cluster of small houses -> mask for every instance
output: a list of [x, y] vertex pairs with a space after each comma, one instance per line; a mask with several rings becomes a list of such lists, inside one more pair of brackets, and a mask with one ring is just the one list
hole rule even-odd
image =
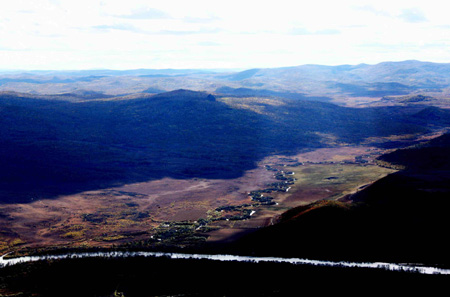
[[[166, 230], [160, 232], [154, 237], [159, 239], [158, 240], [177, 237], [177, 236], [191, 234], [194, 226], [196, 231], [206, 227], [211, 221], [230, 220], [247, 220], [256, 212], [251, 208], [263, 205], [275, 205], [274, 197], [265, 194], [276, 192], [288, 192], [289, 190], [296, 180], [293, 176], [295, 173], [291, 171], [286, 171], [280, 170], [269, 165], [265, 165], [266, 170], [274, 172], [274, 178], [279, 181], [268, 184], [266, 189], [251, 191], [248, 194], [252, 201], [257, 202], [253, 204], [232, 205], [216, 207], [215, 211], [228, 213], [235, 212], [235, 214], [227, 214], [219, 217], [208, 219], [200, 219], [194, 223], [190, 222], [177, 222], [177, 224], [162, 225]], [[292, 162], [288, 165], [293, 167], [308, 164], [334, 164], [339, 162], [312, 162], [308, 161], [304, 163], [289, 159], [285, 161]], [[364, 164], [369, 162], [363, 158], [366, 156], [355, 157], [355, 161], [343, 161], [338, 163], [345, 164]], [[280, 167], [287, 167], [283, 164], [276, 164]], [[330, 177], [327, 179], [333, 179], [337, 177]], [[165, 228], [172, 227], [168, 230]]]
[[[258, 202], [255, 204], [246, 204], [234, 206], [222, 206], [214, 209], [219, 212], [226, 211], [224, 212], [241, 211], [241, 214], [232, 216], [225, 216], [214, 220], [242, 220], [250, 218], [252, 211], [246, 207], [265, 205], [275, 205], [273, 196], [265, 195], [274, 192], [288, 192], [291, 187], [290, 186], [295, 183], [296, 178], [292, 177], [295, 173], [291, 171], [286, 171], [280, 170], [269, 165], [265, 165], [266, 170], [276, 172], [274, 176], [278, 181], [267, 185], [266, 189], [252, 191], [248, 193], [252, 201]], [[312, 162], [308, 161], [304, 163], [296, 160], [287, 159], [285, 160], [292, 163], [288, 165], [293, 167], [308, 164], [334, 164], [337, 163], [332, 161], [324, 162]], [[345, 164], [364, 164], [368, 163], [364, 156], [355, 157], [355, 161], [344, 160], [338, 163]], [[276, 164], [284, 168], [287, 165], [281, 164]], [[335, 178], [333, 177], [329, 179]]]
[[256, 201], [256, 204], [247, 204], [226, 206], [222, 206], [215, 209], [216, 211], [223, 212], [229, 212], [238, 211], [241, 213], [234, 215], [227, 215], [213, 220], [243, 220], [248, 219], [255, 212], [247, 207], [255, 207], [263, 205], [273, 205], [277, 204], [273, 200], [274, 198], [270, 196], [265, 196], [265, 194], [275, 192], [286, 192], [290, 190], [290, 185], [294, 184], [295, 178], [291, 177], [288, 177], [288, 175], [294, 175], [294, 172], [288, 172], [281, 171], [268, 165], [265, 166], [267, 170], [276, 172], [274, 176], [278, 181], [267, 185], [267, 188], [260, 190], [252, 191], [248, 193], [252, 201]]
[[294, 175], [294, 172], [288, 171], [281, 171], [268, 165], [264, 166], [267, 170], [276, 172], [274, 176], [280, 182], [276, 182], [268, 184], [268, 188], [263, 189], [250, 192], [249, 195], [253, 201], [257, 201], [263, 205], [274, 205], [275, 203], [273, 200], [274, 198], [270, 196], [264, 196], [264, 194], [275, 192], [288, 192], [291, 187], [289, 186], [295, 183], [296, 178], [292, 177], [288, 177], [288, 175]]

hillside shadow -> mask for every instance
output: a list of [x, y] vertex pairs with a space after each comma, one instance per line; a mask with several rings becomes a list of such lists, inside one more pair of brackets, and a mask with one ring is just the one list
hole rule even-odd
[[[326, 134], [336, 138], [336, 146], [341, 142], [357, 144], [369, 137], [396, 135], [427, 132], [427, 119], [414, 117], [417, 112], [417, 107], [408, 112], [406, 108], [377, 108], [355, 109], [340, 107], [329, 103], [297, 100], [287, 100], [278, 106], [255, 106], [262, 112], [256, 112], [251, 108], [233, 108], [206, 93], [180, 90], [139, 99], [73, 103], [9, 97], [0, 101], [0, 140], [0, 202], [27, 202], [85, 191], [170, 177], [180, 179], [198, 178], [227, 179], [240, 177], [248, 170], [255, 168], [257, 162], [270, 154], [293, 154], [306, 149], [325, 147], [321, 134]], [[435, 126], [440, 123], [434, 120]]]

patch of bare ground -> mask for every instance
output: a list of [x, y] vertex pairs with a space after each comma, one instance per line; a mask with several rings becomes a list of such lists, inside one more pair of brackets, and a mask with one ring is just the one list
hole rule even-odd
[[[147, 240], [162, 230], [160, 237], [164, 239], [168, 230], [178, 222], [195, 222], [201, 219], [207, 222], [207, 231], [203, 230], [204, 226], [191, 226], [195, 233], [207, 235], [209, 241], [225, 241], [260, 227], [272, 224], [280, 214], [290, 208], [324, 199], [337, 199], [394, 171], [373, 165], [373, 159], [382, 152], [372, 147], [341, 147], [320, 149], [294, 156], [271, 156], [261, 161], [255, 169], [247, 171], [241, 178], [225, 180], [201, 179], [197, 178], [180, 180], [168, 178], [146, 182], [125, 185], [120, 187], [84, 192], [74, 195], [62, 196], [56, 199], [45, 199], [26, 204], [5, 204], [0, 206], [0, 248], [3, 252], [26, 247], [52, 247], [59, 246], [86, 247], [101, 246], [106, 247], [123, 243]], [[272, 187], [276, 184], [277, 189], [261, 195], [271, 203], [256, 200], [249, 194]], [[235, 207], [230, 209], [220, 209], [226, 206]]]
[[368, 97], [360, 96], [358, 97], [354, 96], [350, 96], [334, 95], [333, 98], [332, 102], [339, 105], [349, 107], [356, 107], [354, 108], [361, 107], [366, 107], [375, 104], [379, 103], [382, 99], [378, 97]]

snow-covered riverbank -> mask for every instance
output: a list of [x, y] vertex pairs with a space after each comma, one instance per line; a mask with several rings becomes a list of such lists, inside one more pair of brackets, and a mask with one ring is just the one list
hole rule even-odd
[[80, 253], [56, 255], [36, 256], [28, 256], [13, 258], [9, 258], [5, 259], [5, 255], [0, 257], [0, 267], [3, 267], [16, 264], [44, 260], [73, 259], [101, 257], [110, 258], [145, 257], [165, 257], [173, 259], [182, 259], [222, 261], [251, 262], [255, 263], [262, 262], [289, 263], [297, 265], [310, 265], [335, 267], [382, 269], [392, 271], [401, 271], [425, 274], [439, 274], [450, 275], [450, 269], [444, 269], [433, 267], [377, 262], [370, 263], [360, 262], [343, 262], [325, 261], [296, 258], [264, 257], [241, 256], [233, 255], [219, 255], [197, 254], [172, 253], [154, 252], [134, 252], [112, 251], [110, 252], [100, 252]]

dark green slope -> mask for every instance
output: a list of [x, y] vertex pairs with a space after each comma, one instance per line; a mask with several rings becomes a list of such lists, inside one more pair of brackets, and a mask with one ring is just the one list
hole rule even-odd
[[[179, 90], [171, 92], [128, 99], [101, 100], [74, 103], [50, 100], [36, 99], [29, 95], [20, 96], [11, 94], [0, 97], [0, 201], [29, 201], [37, 198], [165, 177], [186, 178], [196, 177], [217, 178], [234, 178], [255, 166], [255, 162], [272, 153], [293, 153], [303, 149], [311, 149], [327, 145], [320, 135], [327, 134], [336, 137], [337, 142], [358, 143], [367, 137], [395, 135], [426, 132], [430, 123], [425, 119], [418, 120], [413, 116], [424, 108], [384, 108], [352, 109], [321, 102], [286, 100], [279, 106], [263, 105], [266, 113], [260, 114], [250, 110], [233, 108], [206, 93]], [[433, 127], [445, 125], [440, 121], [432, 120]]]

